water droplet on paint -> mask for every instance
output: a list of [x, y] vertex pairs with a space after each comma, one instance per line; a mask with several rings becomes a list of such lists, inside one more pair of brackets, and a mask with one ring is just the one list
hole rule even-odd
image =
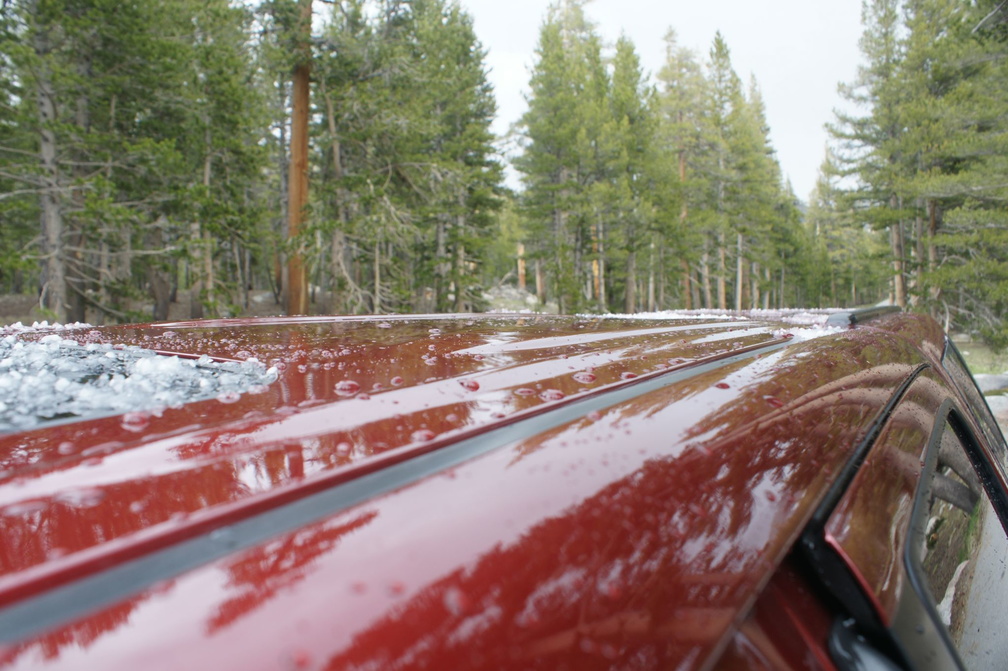
[[360, 390], [360, 385], [356, 381], [350, 380], [342, 380], [335, 385], [335, 391], [338, 396], [347, 397], [357, 394]]
[[144, 430], [149, 426], [150, 420], [150, 414], [141, 410], [136, 412], [126, 412], [121, 418], [121, 426], [126, 430], [132, 432], [140, 432]]

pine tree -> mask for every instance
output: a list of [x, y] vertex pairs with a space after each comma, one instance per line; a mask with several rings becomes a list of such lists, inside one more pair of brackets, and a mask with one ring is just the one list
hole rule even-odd
[[470, 17], [457, 7], [438, 0], [413, 2], [413, 15], [416, 26], [416, 58], [421, 63], [414, 84], [424, 96], [420, 117], [430, 122], [410, 162], [421, 167], [413, 183], [421, 186], [421, 210], [433, 225], [434, 255], [424, 265], [423, 258], [417, 276], [423, 278], [433, 275], [436, 307], [438, 311], [472, 309], [480, 299], [479, 281], [469, 266], [481, 257], [487, 241], [493, 214], [501, 205], [497, 195], [502, 177], [501, 167], [493, 158], [492, 135], [489, 128], [497, 107], [483, 65], [485, 54], [475, 37]]
[[830, 131], [839, 142], [837, 157], [845, 174], [858, 176], [860, 187], [848, 196], [848, 206], [857, 209], [865, 220], [877, 229], [888, 230], [891, 242], [892, 296], [895, 304], [907, 306], [904, 233], [904, 194], [900, 193], [898, 184], [905, 165], [897, 149], [902, 129], [899, 117], [898, 96], [894, 86], [905, 47], [900, 38], [899, 0], [865, 0], [862, 9], [862, 23], [865, 28], [859, 44], [866, 63], [859, 67], [857, 77], [852, 84], [840, 86], [840, 93], [853, 103], [870, 111], [863, 116], [840, 113]]
[[679, 259], [681, 275], [681, 305], [690, 308], [706, 306], [701, 300], [698, 264], [701, 260], [702, 232], [706, 212], [703, 208], [703, 195], [707, 190], [703, 168], [703, 138], [706, 132], [707, 117], [704, 107], [707, 84], [700, 64], [694, 53], [677, 45], [675, 32], [670, 29], [666, 35], [666, 60], [658, 75], [661, 86], [659, 102], [660, 116], [657, 144], [660, 150], [655, 165], [664, 188], [656, 189], [656, 198], [667, 256]]
[[[709, 83], [707, 105], [709, 124], [704, 137], [706, 160], [705, 171], [708, 175], [706, 201], [711, 214], [705, 226], [706, 234], [701, 261], [705, 305], [722, 309], [728, 308], [729, 238], [733, 231], [733, 223], [737, 220], [735, 206], [738, 200], [737, 186], [741, 177], [731, 143], [738, 139], [736, 126], [742, 115], [743, 98], [740, 81], [731, 64], [730, 51], [719, 31], [715, 36], [709, 55], [708, 72]], [[711, 293], [716, 290], [716, 299]]]
[[562, 312], [578, 310], [584, 301], [583, 287], [592, 286], [587, 262], [592, 254], [591, 240], [594, 233], [597, 244], [604, 245], [606, 232], [599, 230], [591, 196], [591, 187], [600, 179], [599, 150], [600, 127], [604, 120], [608, 83], [602, 64], [600, 40], [594, 28], [585, 18], [581, 1], [568, 1], [551, 7], [548, 18], [540, 32], [536, 63], [531, 77], [529, 107], [522, 120], [526, 142], [524, 152], [515, 162], [525, 181], [524, 210], [532, 238], [538, 243], [532, 254], [536, 267], [537, 285], [540, 301], [545, 302], [548, 282], [550, 295], [555, 295]]
[[386, 3], [380, 16], [370, 19], [362, 2], [344, 2], [325, 33], [326, 48], [320, 58], [321, 137], [325, 138], [319, 148], [325, 170], [320, 189], [322, 204], [336, 215], [320, 218], [320, 228], [332, 240], [330, 260], [338, 310], [446, 310], [475, 309], [480, 299], [479, 266], [498, 201], [502, 170], [495, 159], [489, 127], [496, 107], [483, 64], [485, 55], [474, 35], [470, 17], [455, 5], [438, 0], [408, 3]]
[[602, 124], [599, 144], [606, 148], [603, 158], [604, 180], [599, 181], [610, 221], [609, 230], [618, 234], [625, 260], [624, 271], [617, 276], [624, 286], [622, 308], [628, 314], [639, 309], [638, 289], [645, 260], [649, 278], [649, 309], [654, 309], [654, 293], [653, 258], [640, 258], [650, 246], [654, 217], [654, 207], [650, 197], [653, 185], [651, 172], [656, 128], [651, 88], [646, 85], [638, 57], [629, 39], [622, 36], [616, 44], [609, 95], [609, 118]]

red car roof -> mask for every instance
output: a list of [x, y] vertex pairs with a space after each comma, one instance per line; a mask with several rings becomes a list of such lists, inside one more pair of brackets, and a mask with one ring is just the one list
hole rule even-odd
[[242, 397], [199, 401], [149, 414], [82, 419], [0, 436], [0, 531], [0, 628], [8, 645], [1, 659], [16, 666], [193, 666], [329, 668], [517, 668], [700, 667], [718, 652], [795, 539], [835, 474], [897, 388], [923, 361], [940, 356], [943, 336], [934, 324], [905, 315], [892, 315], [865, 327], [810, 330], [786, 321], [737, 316], [670, 321], [546, 317], [326, 318], [207, 322], [65, 331], [61, 337], [227, 359], [254, 358], [277, 369], [277, 382]]

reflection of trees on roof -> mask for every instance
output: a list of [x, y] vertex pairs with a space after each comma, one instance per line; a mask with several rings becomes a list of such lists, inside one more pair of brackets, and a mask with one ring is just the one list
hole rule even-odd
[[335, 526], [321, 525], [288, 534], [243, 553], [238, 560], [229, 562], [227, 566], [229, 592], [238, 592], [219, 605], [216, 613], [207, 623], [208, 633], [212, 634], [228, 626], [241, 617], [249, 613], [280, 592], [305, 578], [317, 558], [335, 550], [343, 537], [365, 526], [378, 516], [376, 510], [363, 513], [346, 523]]
[[[709, 651], [724, 629], [729, 626], [751, 588], [785, 551], [799, 522], [783, 523], [822, 472], [803, 458], [818, 437], [796, 438], [788, 416], [782, 415], [745, 445], [716, 451], [690, 450], [676, 457], [656, 458], [556, 517], [542, 521], [510, 546], [496, 546], [469, 569], [460, 569], [431, 584], [354, 638], [352, 646], [326, 663], [331, 668], [555, 668], [559, 658], [585, 669], [627, 665], [633, 660], [648, 660], [658, 666]], [[757, 494], [759, 483], [773, 483], [774, 501]], [[773, 523], [764, 526], [753, 514], [772, 515]], [[831, 460], [836, 467], [847, 453], [835, 450]], [[637, 414], [648, 411], [647, 404], [638, 399]]]
[[51, 497], [26, 504], [26, 508], [16, 514], [0, 515], [0, 535], [5, 540], [0, 546], [0, 573], [9, 574], [51, 561], [57, 563], [59, 557], [97, 546], [112, 539], [125, 537], [169, 520], [178, 515], [186, 515], [201, 508], [231, 502], [243, 493], [243, 486], [232, 469], [209, 467], [190, 472], [171, 474], [163, 478], [153, 491], [149, 481], [133, 480], [80, 491], [63, 491]]
[[152, 592], [148, 592], [104, 609], [75, 624], [61, 628], [43, 635], [29, 643], [10, 646], [0, 650], [0, 665], [10, 665], [23, 656], [30, 659], [35, 653], [46, 661], [57, 660], [65, 649], [88, 649], [105, 635], [129, 624], [132, 613], [152, 597]]

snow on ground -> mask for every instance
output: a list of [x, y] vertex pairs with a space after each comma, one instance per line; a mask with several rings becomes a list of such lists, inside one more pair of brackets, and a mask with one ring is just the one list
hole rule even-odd
[[768, 321], [794, 325], [794, 328], [773, 331], [775, 336], [791, 338], [795, 343], [844, 332], [849, 328], [845, 326], [827, 326], [828, 315], [841, 310], [835, 309], [812, 312], [796, 310], [767, 310], [759, 309], [745, 311], [741, 313], [727, 313], [715, 310], [677, 310], [628, 314], [605, 314], [606, 318], [624, 319], [677, 320], [709, 320], [745, 322], [750, 321]]
[[[70, 338], [64, 338], [66, 327], [43, 324], [27, 327], [18, 324], [0, 329], [0, 432], [25, 430], [49, 421], [135, 412], [160, 413], [164, 408], [180, 406], [185, 403], [216, 398], [222, 402], [234, 402], [241, 394], [262, 391], [278, 374], [255, 360], [244, 362], [219, 362], [206, 357], [190, 359], [164, 355], [143, 348], [95, 344], [82, 345]], [[36, 342], [25, 342], [16, 335], [27, 331], [50, 332]]]

